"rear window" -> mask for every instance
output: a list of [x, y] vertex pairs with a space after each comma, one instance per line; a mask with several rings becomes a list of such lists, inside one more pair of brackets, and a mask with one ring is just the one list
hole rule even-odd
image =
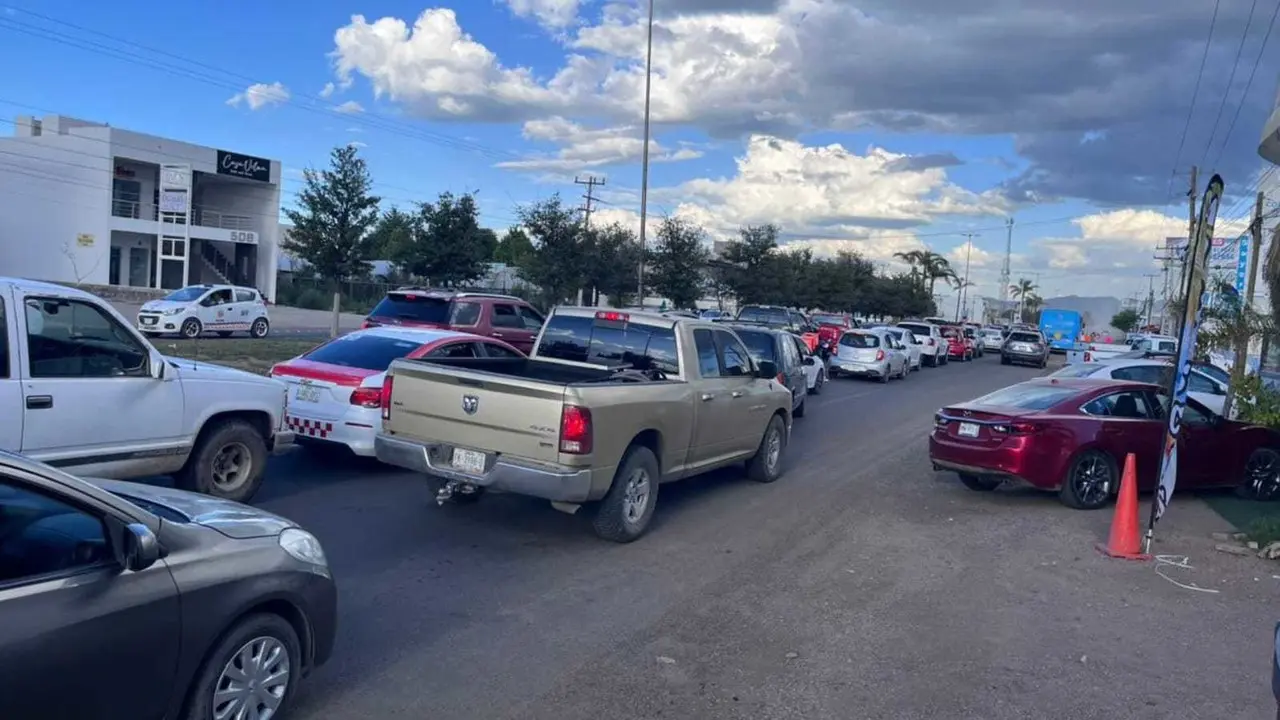
[[1012, 333], [1009, 338], [1010, 341], [1016, 342], [1039, 343], [1042, 338], [1038, 335], [1029, 333], [1019, 332], [1017, 333]]
[[811, 319], [814, 324], [822, 325], [823, 324], [843, 326], [846, 322], [844, 318], [840, 316], [830, 315], [813, 315]]
[[1078, 378], [1087, 377], [1092, 375], [1100, 370], [1099, 364], [1095, 363], [1077, 363], [1068, 365], [1051, 374], [1052, 377], [1065, 378]]
[[768, 333], [748, 331], [737, 329], [736, 333], [745, 345], [753, 359], [760, 361], [776, 362], [774, 337]]
[[348, 335], [329, 342], [304, 355], [304, 359], [314, 362], [377, 371], [385, 371], [393, 360], [404, 357], [419, 347], [421, 343], [411, 340], [375, 335]]
[[1176, 351], [1176, 342], [1164, 340], [1153, 343], [1153, 350], [1160, 352], [1167, 352], [1172, 353]]
[[374, 317], [381, 317], [429, 323], [445, 324], [449, 321], [450, 301], [445, 299], [426, 297], [419, 295], [392, 292], [386, 295], [369, 314]]
[[899, 323], [898, 327], [911, 331], [914, 334], [927, 337], [931, 335], [931, 326], [923, 324], [903, 323]]
[[989, 406], [1035, 410], [1044, 410], [1066, 401], [1079, 391], [1073, 389], [1037, 383], [1023, 383], [1002, 389], [973, 401], [973, 404]]
[[779, 325], [790, 325], [790, 314], [784, 309], [778, 309], [754, 307], [744, 307], [739, 312], [737, 319], [742, 321], [763, 323]]
[[864, 349], [876, 348], [880, 346], [880, 339], [877, 335], [857, 333], [847, 333], [840, 339], [840, 345], [855, 348], [866, 348]]
[[603, 323], [589, 317], [556, 314], [549, 319], [544, 327], [537, 351], [539, 357], [609, 366], [629, 365], [638, 370], [656, 369], [669, 374], [680, 373], [674, 330], [646, 325]]

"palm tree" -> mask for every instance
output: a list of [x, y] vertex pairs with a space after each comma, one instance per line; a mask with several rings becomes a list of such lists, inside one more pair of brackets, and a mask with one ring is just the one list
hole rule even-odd
[[918, 282], [923, 279], [923, 275], [921, 271], [924, 266], [925, 260], [925, 252], [918, 250], [895, 252], [894, 257], [904, 261], [909, 265], [911, 277]]
[[941, 255], [926, 250], [921, 256], [922, 274], [928, 283], [927, 290], [930, 297], [933, 295], [935, 283], [939, 278], [950, 283], [950, 278], [956, 275], [948, 260]]
[[1020, 304], [1018, 315], [1019, 321], [1024, 321], [1023, 314], [1032, 297], [1036, 297], [1035, 292], [1039, 287], [1030, 280], [1025, 278], [1020, 278], [1017, 284], [1010, 286], [1011, 291], [1014, 298], [1019, 300]]

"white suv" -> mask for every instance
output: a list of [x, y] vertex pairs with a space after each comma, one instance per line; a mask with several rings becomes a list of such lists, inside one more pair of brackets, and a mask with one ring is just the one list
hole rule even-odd
[[923, 366], [935, 367], [946, 364], [948, 360], [947, 345], [938, 326], [928, 322], [920, 321], [907, 321], [898, 323], [896, 327], [902, 328], [911, 332], [921, 344], [921, 362]]
[[235, 332], [246, 332], [253, 338], [263, 338], [269, 333], [270, 325], [267, 308], [262, 296], [256, 289], [236, 286], [203, 284], [184, 287], [159, 300], [148, 302], [141, 307], [137, 316], [137, 329], [149, 337], [176, 333], [188, 338], [194, 338], [211, 331], [225, 338]]

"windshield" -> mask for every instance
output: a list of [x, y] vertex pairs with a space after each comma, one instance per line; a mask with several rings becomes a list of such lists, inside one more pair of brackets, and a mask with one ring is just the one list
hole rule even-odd
[[746, 346], [750, 355], [757, 361], [776, 362], [774, 337], [770, 334], [763, 332], [736, 329], [736, 333]]
[[737, 317], [738, 320], [776, 325], [790, 325], [790, 314], [785, 309], [756, 307], [747, 306], [741, 309]]
[[1200, 372], [1224, 384], [1230, 384], [1230, 376], [1228, 372], [1216, 366], [1206, 363], [1204, 364], [1195, 364], [1194, 368]]
[[611, 367], [628, 366], [638, 370], [656, 369], [668, 374], [680, 373], [674, 329], [648, 325], [597, 321], [593, 317], [557, 314], [546, 322], [536, 353], [538, 357], [593, 364]]
[[426, 323], [444, 324], [448, 323], [450, 302], [444, 299], [405, 293], [388, 293], [370, 313], [371, 317], [391, 318]]
[[1005, 388], [977, 399], [972, 404], [989, 406], [1035, 410], [1043, 410], [1057, 405], [1075, 395], [1078, 391], [1071, 388], [1060, 387], [1039, 383], [1023, 383]]
[[814, 324], [821, 325], [831, 325], [844, 326], [847, 322], [842, 316], [832, 315], [814, 314], [816, 315], [811, 316], [811, 320]]
[[193, 302], [203, 296], [210, 288], [206, 286], [189, 286], [178, 290], [164, 297], [164, 301], [181, 302]]
[[877, 335], [858, 333], [847, 333], [840, 339], [840, 345], [855, 348], [872, 349], [880, 346], [880, 339]]
[[393, 360], [402, 358], [421, 346], [421, 343], [407, 339], [367, 334], [365, 335], [348, 335], [329, 342], [302, 356], [305, 360], [333, 365], [377, 371], [385, 371]]

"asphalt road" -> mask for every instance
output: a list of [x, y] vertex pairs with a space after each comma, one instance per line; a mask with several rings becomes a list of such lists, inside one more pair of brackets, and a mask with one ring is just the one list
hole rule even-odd
[[561, 514], [544, 503], [515, 497], [489, 497], [477, 505], [435, 507], [419, 477], [366, 463], [337, 463], [300, 452], [278, 459], [258, 504], [295, 519], [321, 537], [340, 587], [340, 636], [334, 659], [306, 683], [294, 720], [362, 718], [536, 719], [727, 718], [1167, 718], [1267, 717], [1270, 621], [1264, 603], [1184, 592], [1131, 563], [1102, 560], [1090, 547], [1105, 528], [1106, 514], [1066, 510], [1051, 496], [1022, 492], [975, 493], [929, 468], [924, 444], [935, 409], [1037, 375], [1038, 370], [1004, 367], [991, 357], [922, 371], [899, 383], [835, 380], [797, 421], [782, 480], [762, 487], [730, 471], [663, 487], [653, 529], [643, 540], [623, 547], [595, 539], [585, 519]]

